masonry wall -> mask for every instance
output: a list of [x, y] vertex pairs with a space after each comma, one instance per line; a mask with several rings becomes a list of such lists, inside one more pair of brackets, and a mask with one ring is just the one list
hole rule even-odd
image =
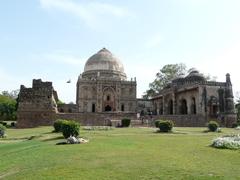
[[56, 115], [56, 119], [61, 119], [74, 120], [78, 122], [80, 122], [81, 125], [86, 125], [103, 126], [110, 125], [110, 120], [120, 120], [124, 118], [136, 119], [136, 114], [134, 113], [59, 113], [57, 114]]

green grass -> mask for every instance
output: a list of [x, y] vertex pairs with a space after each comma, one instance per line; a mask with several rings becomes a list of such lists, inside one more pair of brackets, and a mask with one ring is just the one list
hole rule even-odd
[[223, 129], [223, 133], [203, 133], [204, 128], [175, 128], [173, 133], [169, 134], [157, 133], [155, 128], [121, 128], [104, 131], [93, 131], [81, 130], [81, 136], [90, 140], [88, 144], [68, 145], [54, 145], [64, 140], [61, 134], [51, 133], [52, 127], [39, 127], [41, 128], [23, 129], [8, 129], [6, 139], [0, 139], [0, 179], [79, 179], [83, 180], [88, 179], [125, 179], [137, 180], [144, 179], [240, 179], [239, 166], [240, 168], [240, 151], [236, 150], [216, 149], [209, 146], [213, 138], [226, 134], [236, 133], [240, 133], [239, 131], [232, 129]]

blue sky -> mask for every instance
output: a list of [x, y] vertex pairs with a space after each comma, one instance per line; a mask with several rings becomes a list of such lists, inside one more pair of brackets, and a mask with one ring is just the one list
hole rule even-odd
[[[0, 91], [18, 89], [23, 84], [30, 87], [33, 78], [40, 78], [45, 81], [52, 81], [55, 88], [58, 92], [59, 98], [66, 102], [75, 101], [76, 82], [79, 74], [83, 71], [85, 63], [89, 57], [105, 46], [116, 56], [119, 57], [124, 65], [128, 78], [137, 77], [138, 89], [138, 97], [140, 97], [154, 78], [158, 70], [166, 64], [175, 63], [185, 63], [189, 69], [194, 67], [203, 73], [218, 77], [217, 81], [225, 81], [225, 74], [229, 72], [232, 78], [234, 92], [240, 91], [240, 77], [238, 72], [240, 63], [240, 0], [133, 0], [129, 1], [97, 0], [26, 0], [22, 1], [16, 0], [0, 1]], [[71, 84], [65, 83], [69, 79], [73, 80]]]

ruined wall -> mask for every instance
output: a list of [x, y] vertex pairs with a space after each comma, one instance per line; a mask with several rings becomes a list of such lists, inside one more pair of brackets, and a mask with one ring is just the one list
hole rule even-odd
[[43, 125], [50, 125], [54, 121], [56, 112], [57, 112], [56, 98], [57, 96], [55, 91], [54, 90], [51, 82], [42, 82], [41, 79], [36, 80], [34, 79], [32, 84], [32, 88], [26, 88], [25, 86], [21, 85], [20, 89], [19, 98], [19, 103], [17, 113], [17, 126], [20, 128], [29, 127], [33, 127]]

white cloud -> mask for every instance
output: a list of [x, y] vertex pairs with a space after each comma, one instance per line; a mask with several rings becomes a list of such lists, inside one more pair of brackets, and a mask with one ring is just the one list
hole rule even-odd
[[78, 3], [72, 0], [40, 0], [41, 7], [47, 10], [58, 10], [67, 13], [69, 13], [79, 18], [88, 25], [88, 26], [93, 27], [97, 24], [103, 23], [106, 19], [106, 18], [113, 17], [121, 18], [125, 17], [129, 17], [132, 15], [131, 14], [127, 9], [109, 4], [105, 3], [94, 2], [82, 3], [78, 2]]

